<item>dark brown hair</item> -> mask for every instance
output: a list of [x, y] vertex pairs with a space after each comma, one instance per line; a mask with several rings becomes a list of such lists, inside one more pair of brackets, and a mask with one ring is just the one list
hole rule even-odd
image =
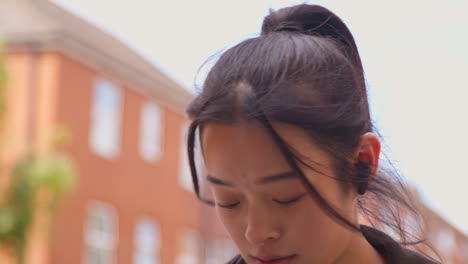
[[[361, 178], [354, 164], [350, 163], [350, 157], [356, 151], [361, 135], [367, 132], [377, 133], [370, 116], [364, 73], [358, 50], [351, 32], [339, 17], [324, 7], [312, 5], [303, 4], [281, 9], [271, 13], [264, 19], [260, 36], [245, 40], [223, 53], [209, 72], [199, 94], [189, 106], [187, 112], [192, 122], [189, 128], [188, 143], [188, 153], [194, 188], [198, 198], [207, 203], [214, 203], [201, 197], [194, 152], [197, 130], [207, 121], [219, 122], [232, 124], [247, 121], [254, 121], [260, 123], [272, 137], [289, 164], [297, 173], [312, 196], [325, 212], [344, 225], [355, 230], [360, 230], [330, 205], [306, 178], [300, 168], [299, 163], [320, 172], [302, 158], [275, 130], [271, 125], [272, 121], [287, 123], [302, 128], [333, 158], [335, 172], [345, 191], [349, 191], [351, 186], [356, 186]], [[367, 192], [357, 200], [360, 212], [369, 222], [388, 227], [399, 235], [400, 243], [404, 245], [420, 242], [419, 238], [406, 232], [401, 219], [403, 215], [418, 218], [418, 213], [411, 200], [411, 196], [398, 174], [390, 165], [388, 169], [380, 168], [375, 178], [368, 187]]]

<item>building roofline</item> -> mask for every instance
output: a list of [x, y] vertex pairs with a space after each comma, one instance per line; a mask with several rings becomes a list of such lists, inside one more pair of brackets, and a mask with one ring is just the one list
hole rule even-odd
[[115, 37], [80, 18], [61, 7], [47, 0], [1, 0], [0, 9], [4, 8], [4, 12], [10, 12], [9, 20], [0, 27], [0, 31], [5, 39], [7, 51], [56, 51], [72, 57], [99, 70], [109, 74], [133, 88], [140, 89], [144, 93], [156, 98], [179, 112], [184, 112], [186, 107], [193, 95], [181, 85], [169, 77], [140, 55]]

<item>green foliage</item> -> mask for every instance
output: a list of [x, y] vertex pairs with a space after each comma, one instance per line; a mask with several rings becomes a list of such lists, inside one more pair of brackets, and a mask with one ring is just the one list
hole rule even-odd
[[4, 60], [3, 45], [4, 44], [0, 43], [0, 126], [4, 118], [6, 107], [6, 82], [7, 78], [6, 71], [4, 64]]
[[47, 156], [33, 156], [25, 160], [20, 166], [24, 171], [19, 171], [20, 174], [24, 173], [29, 180], [34, 190], [40, 187], [45, 187], [54, 194], [53, 201], [55, 202], [67, 191], [75, 184], [75, 172], [71, 161], [66, 156], [58, 154]]
[[[39, 190], [46, 189], [52, 195], [49, 206], [50, 214], [57, 203], [64, 194], [74, 186], [75, 182], [75, 170], [72, 161], [64, 155], [52, 151], [52, 154], [46, 155], [31, 154], [19, 162], [10, 173], [11, 183], [5, 198], [0, 204], [0, 243], [4, 247], [14, 250], [17, 258], [17, 263], [23, 263], [24, 253], [28, 231], [32, 223], [34, 211], [35, 201]], [[0, 134], [3, 134], [7, 100], [6, 95], [6, 81], [7, 79], [1, 42], [0, 45]], [[52, 146], [59, 149], [67, 143], [70, 139], [69, 132], [63, 127], [58, 127], [53, 139]], [[0, 148], [3, 141], [0, 139]]]
[[24, 250], [26, 234], [32, 222], [34, 206], [34, 201], [37, 191], [41, 188], [45, 188], [50, 191], [53, 196], [50, 206], [51, 211], [61, 196], [73, 187], [75, 183], [75, 171], [72, 162], [64, 155], [55, 154], [48, 156], [31, 155], [20, 162], [13, 172], [13, 179], [7, 199], [6, 203], [0, 209], [0, 242], [14, 247], [20, 258]]
[[[27, 162], [22, 162], [14, 171], [11, 185], [7, 199], [0, 210], [0, 244], [8, 245], [16, 250], [18, 257], [22, 257], [26, 238], [26, 233], [32, 221], [33, 203], [34, 194], [32, 181], [29, 179]], [[21, 259], [17, 261], [21, 263]]]

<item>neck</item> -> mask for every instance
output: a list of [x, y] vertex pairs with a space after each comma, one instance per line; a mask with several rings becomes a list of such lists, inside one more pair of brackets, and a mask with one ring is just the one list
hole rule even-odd
[[383, 258], [371, 244], [367, 240], [362, 233], [358, 232], [352, 232], [349, 242], [348, 246], [345, 250], [333, 263], [334, 264], [386, 264]]

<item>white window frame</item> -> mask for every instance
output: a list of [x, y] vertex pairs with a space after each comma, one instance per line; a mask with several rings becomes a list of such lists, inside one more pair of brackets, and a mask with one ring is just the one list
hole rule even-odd
[[187, 138], [188, 134], [189, 122], [187, 121], [183, 123], [181, 131], [180, 142], [180, 152], [179, 163], [180, 161], [179, 168], [179, 174], [178, 181], [181, 186], [186, 190], [190, 192], [194, 191], [193, 190], [193, 184], [192, 182], [190, 168], [187, 155]]
[[452, 260], [455, 253], [455, 249], [457, 245], [456, 242], [456, 237], [454, 231], [447, 227], [441, 227], [435, 234], [435, 243], [437, 250], [439, 250], [442, 254], [441, 253], [443, 260], [442, 262], [447, 262], [448, 263]]
[[200, 233], [193, 229], [188, 228], [184, 228], [178, 231], [178, 251], [176, 259], [176, 264], [202, 264], [201, 253], [202, 237]]
[[205, 259], [204, 263], [208, 264], [212, 264], [225, 263], [232, 259], [238, 254], [238, 250], [234, 244], [230, 239], [225, 238], [221, 238], [215, 239], [213, 238], [208, 240], [205, 246]]
[[[123, 92], [121, 88], [114, 83], [98, 76], [93, 82], [91, 102], [91, 113], [89, 135], [89, 144], [90, 148], [95, 154], [108, 159], [115, 159], [118, 155], [120, 151], [121, 139], [121, 133], [123, 105]], [[104, 98], [103, 94], [108, 97]]]
[[140, 142], [139, 150], [141, 158], [149, 162], [154, 162], [159, 161], [163, 154], [164, 144], [164, 114], [163, 110], [159, 105], [152, 101], [146, 101], [141, 105], [140, 116], [140, 137], [139, 144]]
[[[188, 131], [190, 123], [191, 122], [187, 121], [182, 125], [181, 133], [180, 142], [179, 173], [178, 182], [186, 191], [193, 192], [193, 185], [191, 173], [187, 153], [187, 143]], [[203, 157], [199, 140], [199, 131], [198, 128], [195, 132], [194, 152], [195, 158], [195, 163], [197, 171], [197, 175], [201, 180], [206, 173], [206, 169]], [[199, 180], [198, 184], [201, 192], [205, 189], [204, 182]]]
[[[89, 204], [87, 218], [84, 229], [85, 245], [84, 264], [113, 264], [117, 263], [116, 258], [116, 250], [118, 242], [118, 217], [115, 208], [108, 204], [100, 201], [91, 201]], [[91, 259], [91, 251], [97, 252], [105, 258], [99, 262], [93, 262]], [[97, 223], [96, 221], [101, 221], [101, 223]], [[100, 227], [95, 225], [104, 225]], [[102, 218], [98, 220], [95, 218]]]
[[[159, 264], [160, 262], [161, 235], [160, 230], [160, 226], [154, 221], [151, 218], [145, 217], [139, 219], [135, 225], [134, 236], [134, 251], [133, 264]], [[147, 237], [142, 237], [142, 234], [149, 236]], [[149, 229], [144, 229], [144, 227], [149, 227]]]

